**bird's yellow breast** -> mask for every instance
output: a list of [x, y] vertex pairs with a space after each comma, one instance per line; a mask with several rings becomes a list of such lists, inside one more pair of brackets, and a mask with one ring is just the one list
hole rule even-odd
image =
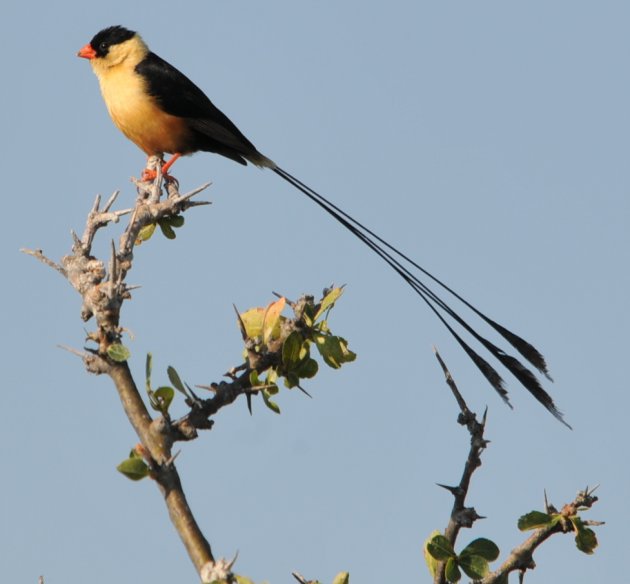
[[117, 63], [94, 63], [94, 70], [98, 78], [102, 94], [112, 120], [122, 132], [148, 155], [158, 155], [164, 153], [185, 153], [185, 146], [189, 141], [189, 130], [184, 119], [168, 114], [162, 110], [156, 100], [148, 93], [146, 80], [135, 71], [135, 65], [141, 60], [130, 54]]

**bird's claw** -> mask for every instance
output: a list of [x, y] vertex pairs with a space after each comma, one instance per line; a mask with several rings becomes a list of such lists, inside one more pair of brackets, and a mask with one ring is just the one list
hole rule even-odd
[[[156, 170], [150, 169], [145, 168], [141, 175], [141, 181], [146, 182], [154, 182], [156, 179], [158, 174]], [[179, 182], [174, 176], [167, 173], [162, 173], [162, 178], [167, 182], [172, 182], [179, 186]]]
[[141, 176], [141, 180], [144, 182], [152, 182], [156, 179], [157, 175], [157, 171], [150, 169], [144, 169], [142, 172]]

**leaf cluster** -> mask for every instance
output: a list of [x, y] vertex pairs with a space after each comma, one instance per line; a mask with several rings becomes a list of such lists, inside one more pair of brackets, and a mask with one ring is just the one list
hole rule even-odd
[[575, 532], [575, 539], [576, 547], [582, 552], [589, 555], [593, 554], [598, 545], [598, 542], [595, 531], [586, 526], [582, 518], [575, 512], [569, 512], [547, 513], [539, 511], [532, 511], [518, 518], [518, 527], [521, 531], [525, 531], [534, 529], [551, 528], [559, 525], [565, 533], [571, 531]]
[[[303, 296], [297, 303], [290, 303], [283, 297], [264, 308], [257, 307], [238, 314], [239, 324], [245, 345], [244, 354], [246, 368], [250, 369], [251, 391], [259, 391], [266, 405], [274, 412], [280, 413], [279, 406], [270, 398], [279, 392], [279, 380], [283, 381], [284, 386], [289, 389], [297, 387], [305, 391], [301, 385], [302, 380], [314, 378], [319, 369], [318, 363], [312, 356], [312, 346], [316, 348], [323, 361], [330, 367], [338, 370], [343, 364], [356, 360], [356, 354], [349, 349], [347, 341], [342, 337], [332, 334], [328, 324], [328, 316], [335, 303], [343, 293], [342, 286], [325, 290], [322, 299], [316, 303], [312, 296]], [[293, 309], [294, 319], [281, 315], [287, 304]]]
[[136, 239], [136, 244], [139, 245], [144, 242], [149, 240], [153, 235], [157, 227], [159, 226], [162, 233], [166, 238], [171, 240], [176, 238], [176, 233], [174, 230], [183, 226], [185, 221], [183, 216], [179, 215], [172, 216], [166, 216], [159, 219], [155, 223], [150, 223], [141, 228]]
[[490, 572], [489, 563], [497, 559], [499, 555], [499, 549], [494, 542], [485, 538], [475, 539], [458, 554], [454, 550], [452, 545], [448, 539], [439, 533], [434, 533], [425, 544], [425, 559], [432, 575], [434, 576], [439, 562], [445, 562], [445, 577], [448, 582], [458, 582], [461, 578], [461, 571], [474, 580], [480, 580]]

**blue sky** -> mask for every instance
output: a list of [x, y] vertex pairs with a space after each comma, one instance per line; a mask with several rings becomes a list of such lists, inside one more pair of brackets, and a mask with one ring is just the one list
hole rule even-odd
[[[283, 415], [276, 416], [256, 401], [252, 418], [241, 401], [217, 415], [215, 429], [181, 448], [178, 464], [190, 502], [217, 556], [240, 554], [236, 570], [258, 581], [291, 582], [292, 569], [327, 583], [340, 570], [350, 571], [353, 582], [429, 581], [420, 549], [427, 534], [446, 525], [452, 499], [434, 483], [456, 483], [467, 452], [467, 434], [455, 424], [456, 409], [430, 348], [436, 344], [473, 409], [489, 408], [488, 438], [492, 439], [468, 499], [486, 519], [460, 538], [460, 545], [480, 535], [496, 540], [504, 555], [525, 537], [515, 529], [518, 515], [543, 505], [543, 489], [557, 506], [571, 500], [579, 488], [600, 483], [601, 501], [589, 516], [608, 523], [597, 530], [601, 546], [592, 558], [578, 553], [570, 536], [556, 537], [535, 555], [538, 566], [527, 582], [570, 581], [577, 584], [614, 578], [626, 549], [630, 476], [627, 464], [628, 356], [630, 87], [627, 2], [333, 2], [200, 2], [179, 7], [165, 1], [84, 4], [72, 0], [40, 6], [11, 2], [5, 8], [0, 41], [4, 91], [0, 94], [5, 221], [0, 234], [0, 253], [5, 272], [1, 317], [4, 393], [0, 445], [4, 479], [0, 488], [0, 581], [28, 584], [44, 573], [47, 584], [198, 581], [152, 484], [127, 482], [114, 469], [136, 441], [108, 380], [87, 375], [78, 361], [56, 345], [84, 346], [79, 297], [57, 274], [18, 252], [21, 247], [41, 248], [56, 260], [71, 249], [70, 229], [80, 231], [95, 194], [121, 189], [120, 207], [134, 200], [129, 177], [141, 171], [145, 156], [111, 125], [89, 65], [74, 55], [102, 27], [118, 23], [140, 31], [153, 50], [189, 75], [264, 153], [413, 256], [491, 316], [537, 345], [548, 359], [555, 382], [546, 386], [574, 428], [569, 432], [510, 379], [513, 412], [506, 408], [443, 328], [395, 274], [309, 202], [274, 175], [202, 153], [178, 162], [175, 169], [184, 191], [210, 180], [213, 205], [191, 212], [175, 243], [157, 237], [138, 250], [131, 281], [143, 285], [124, 308], [123, 323], [133, 332], [131, 369], [141, 377], [146, 353], [152, 351], [156, 381], [173, 364], [190, 384], [208, 384], [239, 361], [241, 347], [232, 309], [267, 304], [274, 290], [293, 298], [336, 282], [348, 287], [331, 320], [332, 330], [346, 337], [359, 359], [340, 371], [322, 371], [307, 387], [314, 399], [287, 390], [278, 399]], [[105, 250], [113, 233], [101, 236], [97, 251]]]

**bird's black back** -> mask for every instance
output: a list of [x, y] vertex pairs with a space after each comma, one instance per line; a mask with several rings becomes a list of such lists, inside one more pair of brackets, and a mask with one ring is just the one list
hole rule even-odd
[[136, 72], [145, 79], [148, 91], [166, 113], [186, 119], [189, 127], [193, 131], [195, 142], [192, 146], [192, 150], [202, 150], [216, 152], [242, 164], [246, 164], [245, 158], [258, 155], [257, 149], [240, 131], [231, 120], [216, 107], [199, 87], [177, 69], [154, 53], [150, 52], [136, 67]]

